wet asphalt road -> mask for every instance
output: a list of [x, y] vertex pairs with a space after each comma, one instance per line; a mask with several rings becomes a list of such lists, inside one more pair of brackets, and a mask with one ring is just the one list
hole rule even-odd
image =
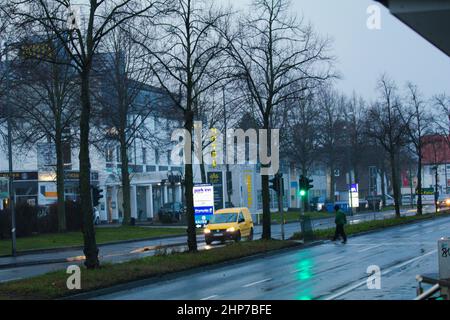
[[[64, 269], [73, 264], [83, 264], [82, 258], [83, 254], [82, 250], [71, 250], [64, 251], [25, 255], [16, 257], [4, 257], [0, 258], [0, 265], [3, 264], [17, 262], [26, 262], [36, 260], [46, 260], [50, 262], [41, 265], [18, 267], [0, 268], [0, 283], [34, 276], [48, 272]], [[178, 244], [186, 242], [186, 236], [179, 236], [170, 238], [155, 240], [140, 241], [122, 244], [100, 246], [100, 261], [116, 263], [127, 261], [153, 255], [155, 250], [145, 250], [159, 245]], [[394, 215], [393, 211], [388, 212], [368, 213], [355, 215], [349, 218], [350, 223], [356, 223], [368, 220], [388, 218]], [[322, 219], [312, 221], [314, 229], [330, 228], [334, 226], [334, 219], [332, 214], [330, 214], [330, 219]], [[285, 225], [285, 237], [288, 238], [296, 232], [300, 231], [300, 223], [290, 223]], [[272, 238], [281, 238], [281, 225], [272, 225]], [[197, 236], [199, 249], [212, 249], [218, 246], [206, 246], [203, 236]], [[255, 239], [260, 238], [262, 230], [261, 226], [255, 226]], [[61, 263], [52, 263], [50, 259], [67, 259], [69, 262]], [[403, 214], [411, 215], [415, 213], [414, 210], [404, 210]], [[177, 249], [184, 249], [184, 245]]]
[[[450, 236], [450, 218], [442, 218], [393, 228], [378, 232], [350, 238], [347, 244], [328, 242], [322, 245], [288, 252], [202, 272], [100, 297], [97, 299], [157, 299], [166, 300], [171, 299], [188, 300], [211, 299], [240, 299], [244, 300], [263, 299], [273, 300], [282, 299], [392, 299], [400, 300], [415, 298], [416, 275], [433, 273], [437, 272], [437, 240], [443, 236]], [[371, 290], [367, 288], [367, 268], [373, 264], [381, 268], [381, 290]]]

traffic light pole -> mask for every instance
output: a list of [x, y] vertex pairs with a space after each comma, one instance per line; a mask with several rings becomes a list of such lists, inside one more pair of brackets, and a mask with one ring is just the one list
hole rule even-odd
[[15, 205], [15, 201], [13, 181], [13, 173], [12, 150], [12, 126], [11, 122], [12, 114], [12, 109], [9, 103], [9, 81], [10, 77], [9, 72], [9, 59], [8, 55], [9, 51], [8, 45], [9, 44], [5, 43], [5, 53], [6, 75], [6, 99], [7, 119], [8, 143], [8, 150], [9, 172], [9, 204], [11, 215], [11, 229], [12, 251], [12, 256], [16, 256], [16, 226]]
[[285, 223], [284, 219], [283, 202], [283, 187], [282, 178], [279, 174], [278, 179], [278, 187], [279, 185], [278, 192], [278, 208], [280, 213], [281, 219], [281, 234], [282, 240], [285, 240], [284, 223]]

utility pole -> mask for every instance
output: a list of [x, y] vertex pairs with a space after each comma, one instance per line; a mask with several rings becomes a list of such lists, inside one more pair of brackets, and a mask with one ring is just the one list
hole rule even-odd
[[278, 173], [277, 173], [278, 193], [278, 207], [281, 217], [281, 232], [282, 240], [285, 240], [284, 224], [284, 220], [283, 201], [283, 196], [284, 190], [282, 174]]
[[11, 215], [11, 229], [12, 251], [12, 256], [16, 256], [16, 228], [15, 205], [15, 195], [13, 187], [13, 174], [12, 151], [12, 126], [11, 122], [12, 114], [12, 109], [9, 102], [9, 83], [10, 79], [9, 56], [9, 47], [8, 43], [5, 43], [5, 47], [6, 81], [6, 89], [5, 96], [7, 115], [8, 146], [9, 174], [9, 203]]
[[434, 168], [435, 170], [435, 197], [434, 195], [435, 201], [435, 215], [437, 215], [438, 211], [438, 178], [438, 165], [436, 164]]
[[[227, 118], [226, 105], [225, 88], [225, 84], [222, 88], [223, 107], [224, 121], [224, 131], [225, 133], [224, 138], [224, 142], [226, 146], [227, 143]], [[226, 172], [225, 176], [227, 191], [226, 189], [227, 195], [228, 200], [226, 201], [231, 202], [231, 196], [230, 192], [232, 189], [232, 185], [230, 188], [229, 183], [232, 184], [232, 179], [228, 179], [228, 178], [230, 174], [228, 161], [226, 161]]]

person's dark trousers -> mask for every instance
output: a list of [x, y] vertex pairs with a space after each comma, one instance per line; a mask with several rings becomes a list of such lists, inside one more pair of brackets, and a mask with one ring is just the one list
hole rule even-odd
[[347, 237], [344, 230], [344, 225], [342, 224], [337, 224], [336, 227], [335, 234], [333, 238], [333, 241], [335, 241], [340, 237], [342, 237], [343, 241], [346, 242], [347, 242]]

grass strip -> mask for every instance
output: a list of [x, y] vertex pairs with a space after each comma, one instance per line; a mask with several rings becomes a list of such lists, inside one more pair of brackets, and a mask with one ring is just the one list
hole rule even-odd
[[121, 284], [152, 277], [156, 277], [171, 273], [219, 263], [257, 254], [294, 246], [299, 244], [293, 241], [269, 240], [254, 241], [235, 243], [212, 250], [204, 250], [194, 253], [189, 252], [168, 254], [162, 254], [117, 264], [104, 264], [100, 269], [94, 270], [81, 269], [81, 290], [71, 291], [67, 289], [66, 282], [69, 276], [65, 270], [61, 270], [30, 278], [0, 284], [0, 299], [53, 299]]
[[[176, 235], [186, 235], [186, 229], [180, 228], [155, 228], [132, 226], [121, 226], [119, 227], [104, 227], [96, 228], [96, 236], [97, 244], [104, 244], [112, 242], [139, 239]], [[69, 232], [65, 233], [43, 234], [20, 238], [17, 239], [17, 250], [19, 251], [61, 248], [83, 245], [83, 238], [81, 232]], [[11, 253], [11, 239], [5, 239], [0, 241], [0, 255], [7, 255]]]
[[[425, 220], [433, 218], [436, 215], [432, 214], [425, 214], [420, 216], [416, 215], [414, 216], [409, 216], [397, 218], [398, 217], [381, 220], [366, 221], [356, 224], [347, 224], [345, 227], [345, 231], [347, 235], [351, 235], [374, 230], [387, 228], [389, 227], [406, 224], [411, 222]], [[322, 229], [314, 230], [314, 239], [320, 240], [329, 239], [333, 237], [335, 232], [335, 228], [329, 228], [327, 229]], [[290, 239], [295, 240], [303, 239], [303, 234], [300, 232], [296, 232]], [[450, 216], [449, 212], [439, 214], [436, 216]]]

